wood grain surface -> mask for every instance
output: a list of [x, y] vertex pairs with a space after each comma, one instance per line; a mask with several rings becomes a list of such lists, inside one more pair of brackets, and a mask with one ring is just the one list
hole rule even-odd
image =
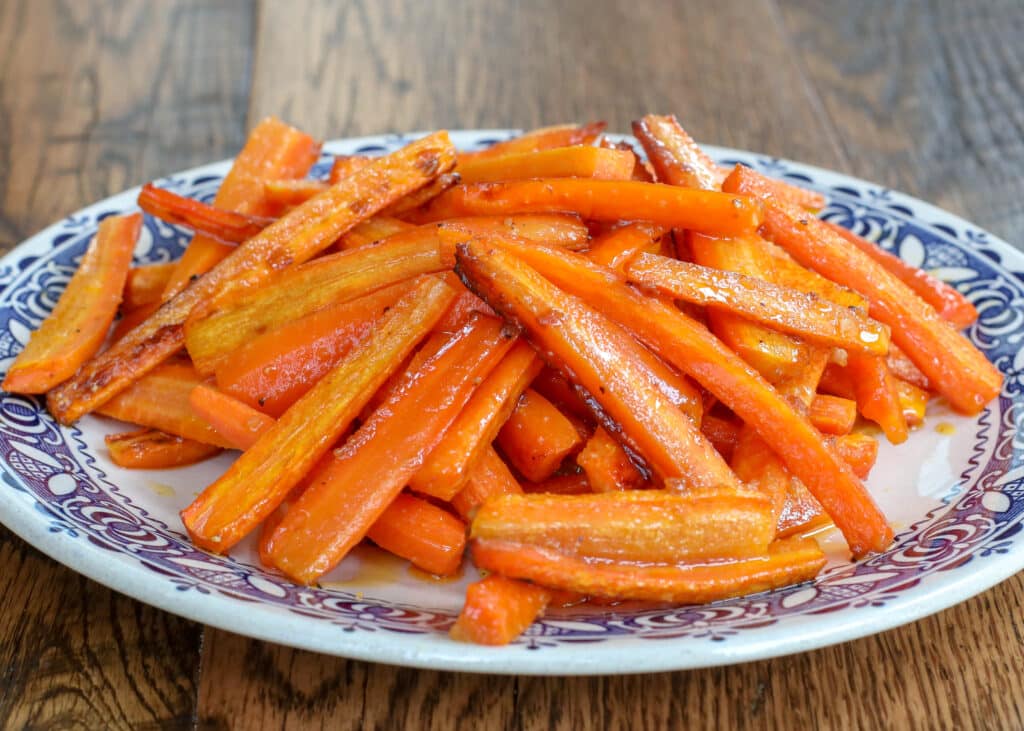
[[[528, 127], [570, 120], [605, 119], [618, 131], [647, 111], [675, 112], [699, 140], [804, 160], [896, 187], [950, 209], [1020, 246], [1024, 212], [1024, 8], [1019, 1], [848, 3], [843, 0], [722, 0], [680, 3], [611, 0], [418, 2], [414, 0], [139, 1], [0, 0], [0, 248], [5, 249], [84, 204], [163, 174], [234, 153], [259, 117], [273, 113], [324, 137], [443, 127]], [[641, 676], [576, 679], [479, 676], [411, 670], [324, 657], [201, 627], [113, 593], [55, 564], [0, 527], [0, 727], [13, 728], [657, 729], [662, 728], [1022, 728], [1024, 715], [1024, 581], [1020, 576], [937, 616], [869, 638], [796, 656], [725, 668]]]

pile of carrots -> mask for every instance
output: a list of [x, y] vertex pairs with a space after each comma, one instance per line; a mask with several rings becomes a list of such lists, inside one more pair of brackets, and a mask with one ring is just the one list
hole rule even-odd
[[315, 139], [272, 118], [256, 126], [210, 206], [147, 184], [138, 197], [142, 211], [196, 232], [179, 262], [131, 267], [141, 214], [105, 218], [56, 308], [14, 362], [2, 384], [7, 391], [46, 395], [49, 411], [64, 425], [92, 412], [140, 425], [140, 430], [107, 437], [111, 459], [123, 467], [152, 468], [189, 464], [227, 449], [242, 450], [235, 463], [180, 513], [194, 543], [222, 554], [257, 530], [261, 562], [300, 583], [314, 583], [366, 539], [435, 575], [457, 574], [467, 549], [486, 578], [471, 584], [452, 636], [489, 645], [511, 642], [550, 605], [589, 601], [705, 602], [784, 586], [814, 577], [826, 561], [811, 532], [834, 523], [856, 558], [887, 549], [894, 533], [863, 484], [879, 445], [863, 424], [872, 422], [895, 444], [922, 422], [928, 400], [938, 394], [963, 414], [976, 414], [1001, 391], [1002, 376], [960, 332], [978, 313], [957, 291], [845, 230], [817, 219], [824, 197], [744, 168], [717, 167], [672, 118], [651, 115], [633, 124], [646, 156], [602, 136], [603, 124], [544, 128], [478, 152], [458, 152], [440, 131], [383, 157], [336, 156], [329, 180], [306, 177], [321, 151]]

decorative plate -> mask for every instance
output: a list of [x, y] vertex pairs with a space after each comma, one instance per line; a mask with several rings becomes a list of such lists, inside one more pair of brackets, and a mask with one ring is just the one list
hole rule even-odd
[[[111, 421], [89, 416], [72, 428], [58, 427], [37, 399], [0, 393], [0, 521], [49, 556], [118, 591], [171, 612], [241, 634], [316, 651], [384, 663], [461, 671], [540, 674], [595, 674], [645, 672], [719, 665], [794, 653], [879, 632], [951, 606], [995, 584], [1024, 567], [1024, 264], [1024, 255], [969, 223], [910, 197], [833, 172], [744, 152], [711, 148], [711, 153], [723, 163], [739, 161], [828, 194], [826, 215], [951, 282], [974, 302], [981, 316], [968, 335], [1007, 376], [1001, 396], [976, 418], [966, 418], [933, 401], [925, 425], [897, 450], [884, 443], [868, 484], [899, 534], [888, 552], [851, 565], [835, 535], [821, 539], [833, 558], [818, 580], [781, 590], [703, 606], [659, 608], [580, 608], [550, 613], [507, 648], [487, 648], [455, 643], [446, 636], [474, 570], [450, 584], [421, 578], [374, 549], [359, 549], [317, 587], [299, 587], [260, 567], [249, 542], [227, 557], [205, 554], [188, 543], [177, 514], [232, 459], [229, 455], [195, 466], [165, 471], [125, 471], [109, 462], [102, 436], [125, 428]], [[86, 208], [26, 241], [0, 261], [0, 373], [55, 303], [102, 217], [135, 209], [136, 188]], [[176, 259], [190, 237], [183, 231], [148, 217], [135, 255], [138, 264]], [[158, 182], [182, 194], [210, 200], [229, 164], [223, 161], [174, 175]], [[328, 153], [386, 153], [408, 141], [401, 135], [329, 142]], [[456, 145], [471, 150], [511, 135], [507, 130], [453, 133]]]

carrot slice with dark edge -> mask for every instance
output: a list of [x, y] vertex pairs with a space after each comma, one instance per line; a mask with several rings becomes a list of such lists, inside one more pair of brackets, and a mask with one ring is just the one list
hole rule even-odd
[[152, 185], [148, 183], [142, 187], [137, 200], [139, 207], [144, 211], [166, 222], [187, 227], [200, 234], [216, 239], [220, 242], [238, 244], [259, 233], [271, 223], [274, 219], [257, 217], [232, 211], [224, 210]]
[[104, 437], [109, 453], [111, 461], [118, 466], [130, 469], [167, 469], [196, 463], [220, 453], [221, 448], [216, 446], [170, 434], [153, 429], [146, 428], [137, 431], [108, 435]]

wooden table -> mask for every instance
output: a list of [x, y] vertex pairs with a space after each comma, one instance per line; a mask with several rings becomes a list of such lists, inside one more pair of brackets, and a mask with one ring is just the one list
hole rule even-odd
[[[0, 0], [0, 247], [5, 249], [83, 205], [159, 175], [234, 154], [254, 121], [273, 113], [323, 138], [408, 129], [520, 126], [600, 118], [619, 131], [646, 111], [676, 112], [696, 138], [829, 166], [906, 191], [964, 216], [1019, 245], [1024, 222], [1024, 7], [1016, 0], [980, 3], [735, 0], [677, 3], [601, 0], [475, 2], [395, 0], [245, 2]], [[402, 669], [319, 656], [215, 631], [135, 602], [76, 575], [0, 529], [0, 724], [7, 727], [144, 728], [601, 728], [1024, 727], [1023, 579], [1019, 576], [953, 609], [901, 629], [803, 655], [719, 669], [632, 677], [565, 679], [476, 676]]]

